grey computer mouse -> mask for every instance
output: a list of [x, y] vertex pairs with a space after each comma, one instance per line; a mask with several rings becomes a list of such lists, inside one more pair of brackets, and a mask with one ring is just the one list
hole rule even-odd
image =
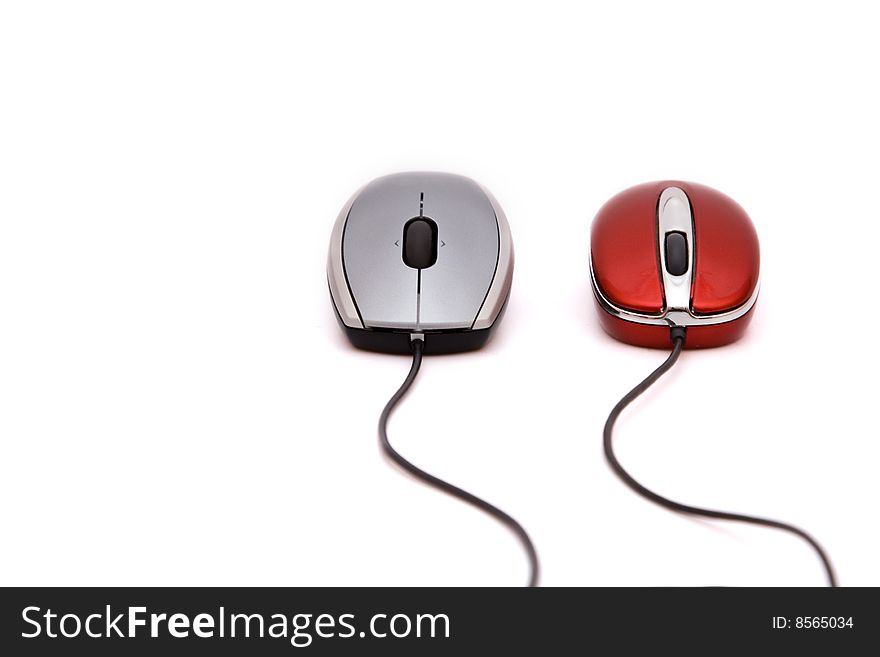
[[472, 350], [484, 345], [502, 314], [510, 291], [514, 262], [512, 242], [506, 217], [493, 196], [471, 179], [453, 174], [412, 172], [390, 175], [374, 180], [356, 192], [339, 214], [331, 238], [328, 261], [328, 278], [331, 295], [340, 322], [352, 344], [360, 348], [393, 353], [408, 353], [413, 335], [423, 335], [424, 353], [448, 353]]

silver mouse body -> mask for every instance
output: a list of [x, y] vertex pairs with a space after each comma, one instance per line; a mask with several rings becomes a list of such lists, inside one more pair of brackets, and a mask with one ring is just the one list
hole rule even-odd
[[493, 196], [470, 178], [444, 173], [401, 173], [378, 178], [357, 191], [340, 212], [331, 237], [328, 264], [328, 282], [337, 315], [351, 342], [359, 348], [408, 354], [411, 335], [425, 335], [425, 353], [447, 353], [477, 349], [485, 343], [501, 315], [509, 295], [513, 271], [513, 248], [507, 219]]

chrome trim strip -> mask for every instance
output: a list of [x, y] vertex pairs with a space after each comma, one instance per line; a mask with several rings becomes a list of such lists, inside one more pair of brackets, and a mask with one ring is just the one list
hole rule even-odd
[[[658, 239], [660, 266], [664, 290], [665, 308], [672, 310], [681, 310], [685, 311], [689, 309], [694, 270], [694, 231], [692, 211], [689, 199], [684, 191], [676, 187], [668, 187], [660, 195], [657, 212]], [[677, 277], [669, 273], [667, 269], [665, 239], [669, 232], [679, 232], [685, 235], [689, 259], [687, 272]]]
[[514, 254], [511, 233], [505, 213], [493, 195], [485, 187], [480, 186], [490, 201], [493, 208], [498, 226], [499, 238], [499, 253], [494, 277], [483, 303], [471, 328], [475, 331], [490, 328], [498, 317], [509, 295], [511, 286], [514, 266]]

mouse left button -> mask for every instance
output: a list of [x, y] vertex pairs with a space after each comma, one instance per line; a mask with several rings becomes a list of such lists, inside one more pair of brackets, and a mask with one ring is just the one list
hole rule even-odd
[[354, 201], [347, 216], [342, 237], [342, 253], [347, 283], [365, 328], [412, 329], [417, 328], [418, 288], [418, 271], [407, 266], [401, 257], [402, 243], [402, 226], [407, 216], [412, 217], [414, 209], [418, 211], [418, 194], [403, 194], [398, 188], [401, 182], [396, 176], [377, 180], [365, 187]]

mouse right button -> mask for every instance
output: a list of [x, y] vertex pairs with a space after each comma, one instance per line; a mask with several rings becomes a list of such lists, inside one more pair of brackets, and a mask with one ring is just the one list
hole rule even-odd
[[499, 258], [499, 226], [493, 206], [485, 192], [473, 181], [459, 177], [435, 175], [424, 193], [424, 214], [434, 220], [438, 228], [438, 246], [436, 264], [421, 271], [419, 326], [428, 330], [467, 330], [473, 326], [494, 279]]

